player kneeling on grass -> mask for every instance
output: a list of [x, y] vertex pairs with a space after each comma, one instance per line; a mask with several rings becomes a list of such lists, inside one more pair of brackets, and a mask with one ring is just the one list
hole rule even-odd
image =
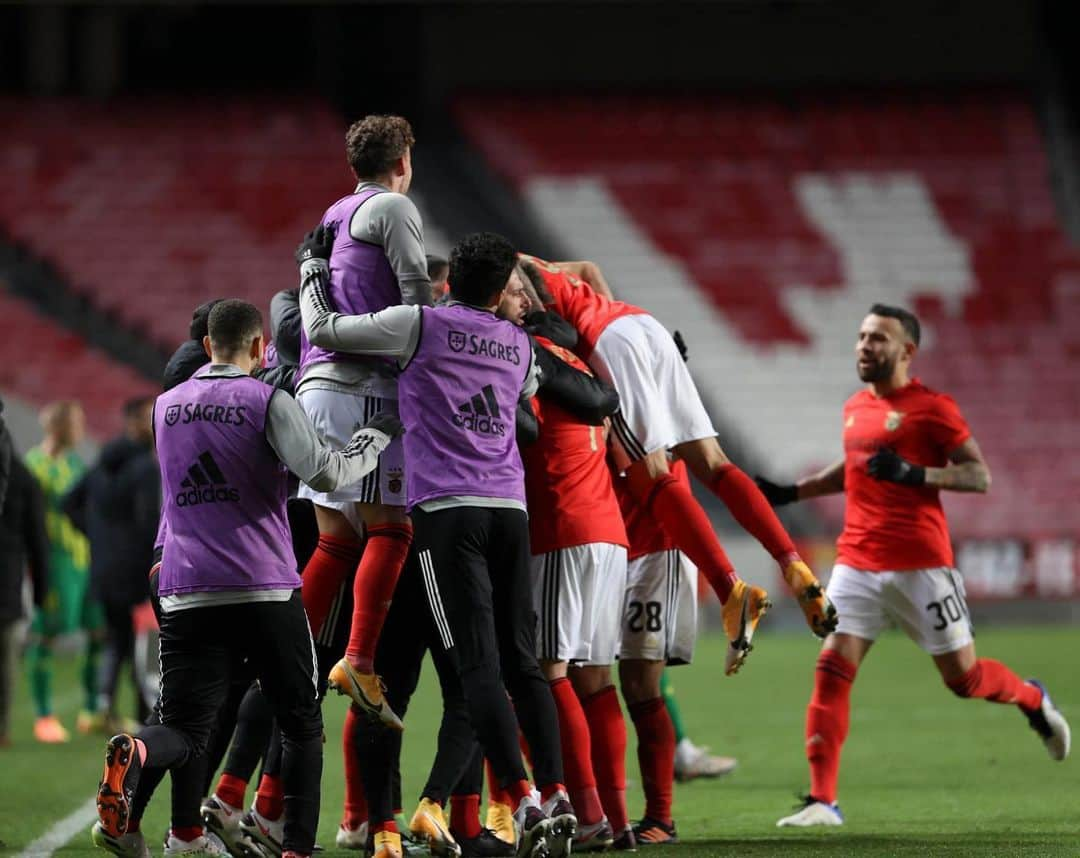
[[919, 346], [920, 328], [917, 318], [906, 310], [876, 303], [861, 325], [856, 346], [857, 374], [867, 387], [850, 398], [844, 408], [844, 459], [794, 485], [780, 486], [759, 477], [759, 483], [774, 505], [840, 492], [847, 494], [844, 529], [837, 544], [838, 556], [827, 590], [839, 613], [839, 626], [826, 640], [818, 661], [813, 694], [807, 711], [806, 749], [811, 771], [811, 790], [799, 812], [778, 821], [779, 826], [842, 825], [843, 819], [836, 801], [840, 751], [848, 730], [850, 693], [857, 669], [878, 635], [894, 622], [931, 656], [946, 685], [958, 696], [1017, 705], [1044, 742], [1052, 759], [1063, 760], [1069, 752], [1070, 728], [1039, 681], [1022, 680], [1001, 662], [976, 656], [962, 579], [956, 570], [939, 491], [987, 492], [990, 482], [990, 471], [954, 400], [909, 377], [909, 368]]
[[154, 416], [155, 442], [161, 473], [165, 535], [158, 593], [162, 611], [160, 647], [161, 673], [160, 725], [144, 727], [137, 735], [119, 734], [109, 740], [97, 804], [99, 819], [92, 832], [95, 844], [117, 852], [126, 832], [142, 767], [176, 768], [204, 751], [228, 685], [228, 666], [234, 654], [246, 655], [275, 714], [283, 737], [282, 779], [285, 793], [284, 858], [310, 856], [314, 848], [322, 764], [322, 720], [317, 698], [314, 650], [303, 607], [286, 512], [289, 470], [314, 487], [329, 490], [355, 483], [375, 467], [379, 454], [401, 428], [396, 419], [381, 416], [377, 427], [362, 427], [341, 452], [325, 447], [293, 398], [250, 377], [264, 353], [261, 315], [250, 303], [227, 299], [212, 308], [205, 343], [212, 364], [157, 399]]

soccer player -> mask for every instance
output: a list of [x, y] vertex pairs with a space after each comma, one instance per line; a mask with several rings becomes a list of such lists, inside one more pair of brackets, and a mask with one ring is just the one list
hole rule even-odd
[[799, 812], [778, 820], [778, 826], [841, 825], [844, 819], [836, 802], [840, 754], [849, 726], [849, 696], [858, 668], [881, 631], [895, 623], [931, 657], [946, 686], [957, 696], [1017, 705], [1056, 761], [1069, 753], [1070, 728], [1039, 681], [1021, 679], [1001, 662], [977, 656], [961, 578], [956, 569], [940, 495], [940, 491], [987, 492], [991, 474], [977, 443], [953, 399], [926, 386], [909, 374], [920, 342], [920, 324], [911, 311], [875, 303], [861, 324], [855, 349], [857, 377], [867, 386], [846, 401], [843, 411], [843, 458], [816, 474], [789, 486], [758, 479], [772, 502], [777, 505], [840, 492], [847, 494], [844, 528], [837, 544], [838, 557], [827, 590], [839, 612], [839, 626], [826, 639], [816, 667], [814, 690], [806, 714], [806, 752], [811, 774], [811, 790]]
[[[539, 425], [538, 441], [523, 448], [529, 520], [534, 599], [538, 614], [538, 655], [558, 710], [563, 762], [572, 803], [581, 826], [573, 845], [575, 851], [599, 851], [611, 846], [617, 837], [622, 848], [634, 848], [625, 803], [626, 730], [610, 670], [619, 646], [622, 602], [626, 584], [626, 533], [606, 462], [606, 420], [618, 409], [618, 397], [612, 387], [594, 376], [577, 356], [542, 336], [536, 336], [537, 357], [545, 383], [533, 401]], [[546, 329], [543, 321], [527, 313], [534, 304], [544, 314], [539, 294], [527, 295], [515, 284], [506, 290], [499, 314], [518, 325], [528, 321]], [[526, 269], [524, 286], [543, 287], [539, 275]]]
[[[540, 271], [556, 312], [572, 324], [580, 336], [577, 352], [601, 378], [612, 384], [620, 395], [621, 409], [612, 422], [618, 470], [627, 474], [628, 488], [669, 534], [680, 549], [699, 567], [723, 603], [723, 622], [729, 644], [725, 659], [725, 673], [735, 674], [748, 656], [755, 627], [770, 605], [766, 592], [739, 579], [705, 513], [686, 485], [672, 476], [668, 462], [668, 450], [687, 463], [690, 472], [723, 501], [737, 521], [761, 543], [777, 561], [815, 634], [824, 637], [835, 623], [835, 613], [816, 578], [797, 553], [793, 543], [759, 489], [750, 478], [727, 459], [672, 336], [654, 318], [638, 307], [614, 300], [592, 263], [567, 263], [564, 268], [530, 257], [523, 257]], [[595, 289], [576, 274], [590, 274], [599, 288]]]
[[[319, 628], [342, 581], [355, 568], [352, 629], [345, 657], [331, 671], [330, 684], [344, 690], [355, 703], [400, 730], [400, 720], [386, 704], [373, 665], [377, 640], [413, 537], [412, 526], [404, 508], [405, 465], [400, 442], [392, 443], [377, 467], [360, 485], [329, 493], [301, 486], [300, 495], [315, 502], [321, 540], [304, 573], [304, 602], [313, 628]], [[329, 298], [343, 314], [373, 313], [393, 305], [429, 305], [431, 296], [420, 214], [407, 196], [412, 176], [411, 148], [415, 141], [408, 121], [397, 116], [369, 116], [351, 125], [346, 136], [346, 156], [359, 183], [354, 192], [330, 206], [321, 223], [336, 229], [329, 271]], [[394, 412], [397, 400], [397, 369], [393, 362], [377, 357], [349, 354], [311, 342], [311, 330], [304, 329], [297, 399], [323, 438], [338, 444], [346, 443], [353, 427], [381, 411]], [[361, 522], [366, 529], [366, 544], [362, 549], [356, 535]]]
[[[674, 726], [662, 693], [661, 680], [666, 666], [691, 662], [697, 631], [697, 568], [678, 550], [670, 536], [630, 490], [627, 479], [616, 475], [614, 483], [630, 541], [628, 575], [619, 658], [620, 685], [638, 739], [637, 754], [646, 804], [642, 818], [634, 827], [635, 838], [640, 845], [674, 844], [678, 840], [673, 814], [676, 743]], [[671, 463], [671, 476], [689, 486], [686, 465], [677, 459]]]
[[158, 591], [161, 604], [161, 724], [109, 739], [98, 799], [99, 822], [94, 829], [94, 842], [109, 849], [124, 835], [142, 767], [172, 768], [203, 752], [227, 689], [230, 657], [235, 653], [246, 656], [275, 712], [284, 742], [282, 776], [286, 793], [283, 856], [293, 858], [312, 855], [319, 807], [322, 723], [317, 697], [314, 648], [302, 604], [285, 509], [289, 470], [316, 488], [329, 491], [356, 482], [374, 468], [377, 457], [401, 427], [396, 418], [383, 414], [357, 432], [341, 452], [325, 446], [292, 398], [250, 377], [263, 358], [262, 316], [252, 305], [234, 299], [218, 302], [209, 315], [206, 347], [213, 361], [191, 379], [159, 397], [154, 414], [155, 439], [162, 477], [164, 540]]
[[101, 607], [89, 597], [89, 544], [60, 508], [62, 498], [86, 472], [86, 466], [74, 448], [82, 441], [85, 431], [85, 418], [81, 405], [74, 401], [59, 401], [47, 405], [41, 412], [41, 423], [45, 432], [44, 440], [26, 454], [26, 464], [39, 482], [46, 500], [46, 521], [50, 547], [50, 590], [43, 607], [35, 611], [28, 640], [27, 657], [32, 695], [36, 712], [33, 736], [42, 743], [61, 743], [69, 741], [69, 734], [54, 714], [51, 688], [53, 647], [57, 637], [82, 629], [88, 634], [81, 674], [84, 701], [77, 723], [81, 732], [89, 732], [96, 724], [98, 662], [102, 645], [104, 623]]
[[[530, 855], [547, 847], [555, 855], [565, 854], [577, 825], [563, 785], [557, 717], [551, 694], [536, 659], [523, 468], [515, 440], [515, 411], [520, 397], [531, 397], [536, 389], [533, 353], [527, 333], [494, 314], [511, 279], [515, 279], [515, 249], [502, 237], [484, 233], [469, 235], [456, 246], [450, 258], [451, 302], [435, 308], [394, 307], [362, 317], [333, 313], [323, 292], [324, 262], [313, 258], [302, 266], [301, 309], [311, 342], [395, 359], [402, 369], [399, 385], [400, 412], [406, 426], [405, 453], [417, 466], [407, 471], [407, 502], [417, 529], [417, 545], [431, 607], [445, 648], [454, 650], [473, 728], [504, 789], [510, 792], [520, 833], [518, 855]], [[390, 823], [372, 818], [376, 856], [394, 858], [401, 855], [400, 838]], [[532, 796], [518, 746], [518, 720], [532, 752], [535, 776], [547, 814]]]

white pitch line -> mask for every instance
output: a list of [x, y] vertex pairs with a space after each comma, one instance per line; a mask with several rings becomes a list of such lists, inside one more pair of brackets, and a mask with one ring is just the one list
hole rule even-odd
[[14, 858], [50, 858], [55, 851], [70, 841], [76, 834], [87, 829], [97, 816], [96, 795], [89, 799], [70, 814], [56, 823], [42, 836], [28, 845], [25, 849], [17, 854]]

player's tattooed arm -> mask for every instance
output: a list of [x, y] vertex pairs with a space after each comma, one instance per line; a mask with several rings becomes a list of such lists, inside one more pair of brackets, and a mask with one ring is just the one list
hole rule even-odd
[[964, 492], [986, 493], [990, 489], [991, 477], [989, 468], [974, 437], [969, 437], [960, 447], [950, 452], [948, 457], [951, 464], [943, 468], [926, 467], [925, 483], [945, 490]]

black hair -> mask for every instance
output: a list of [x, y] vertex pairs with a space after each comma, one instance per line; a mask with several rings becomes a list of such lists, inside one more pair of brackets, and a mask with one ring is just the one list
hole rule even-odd
[[908, 310], [895, 306], [878, 303], [874, 303], [868, 312], [873, 315], [897, 319], [901, 324], [904, 330], [917, 347], [920, 343], [921, 329], [918, 318]]
[[189, 327], [189, 338], [201, 342], [204, 337], [208, 335], [208, 319], [211, 311], [216, 304], [224, 299], [216, 298], [199, 305], [193, 312], [191, 321]]
[[428, 278], [432, 280], [438, 279], [437, 275], [445, 271], [449, 266], [449, 261], [441, 256], [427, 253], [426, 258]]
[[226, 357], [235, 355], [248, 347], [254, 338], [261, 335], [263, 331], [263, 321], [261, 313], [254, 305], [239, 299], [224, 299], [215, 304], [208, 317], [208, 334], [210, 338], [212, 350], [219, 356]]
[[548, 291], [543, 277], [536, 266], [532, 262], [526, 261], [521, 261], [520, 267], [537, 294], [542, 304], [546, 306], [554, 303], [554, 300]]
[[473, 306], [486, 307], [494, 303], [499, 292], [503, 290], [517, 262], [516, 252], [512, 244], [502, 236], [494, 233], [481, 232], [468, 235], [453, 248], [449, 262], [450, 269], [449, 273], [450, 291], [454, 299]]
[[131, 419], [139, 416], [139, 412], [149, 404], [154, 403], [154, 397], [150, 396], [140, 396], [126, 400], [123, 406], [123, 414], [125, 418]]

